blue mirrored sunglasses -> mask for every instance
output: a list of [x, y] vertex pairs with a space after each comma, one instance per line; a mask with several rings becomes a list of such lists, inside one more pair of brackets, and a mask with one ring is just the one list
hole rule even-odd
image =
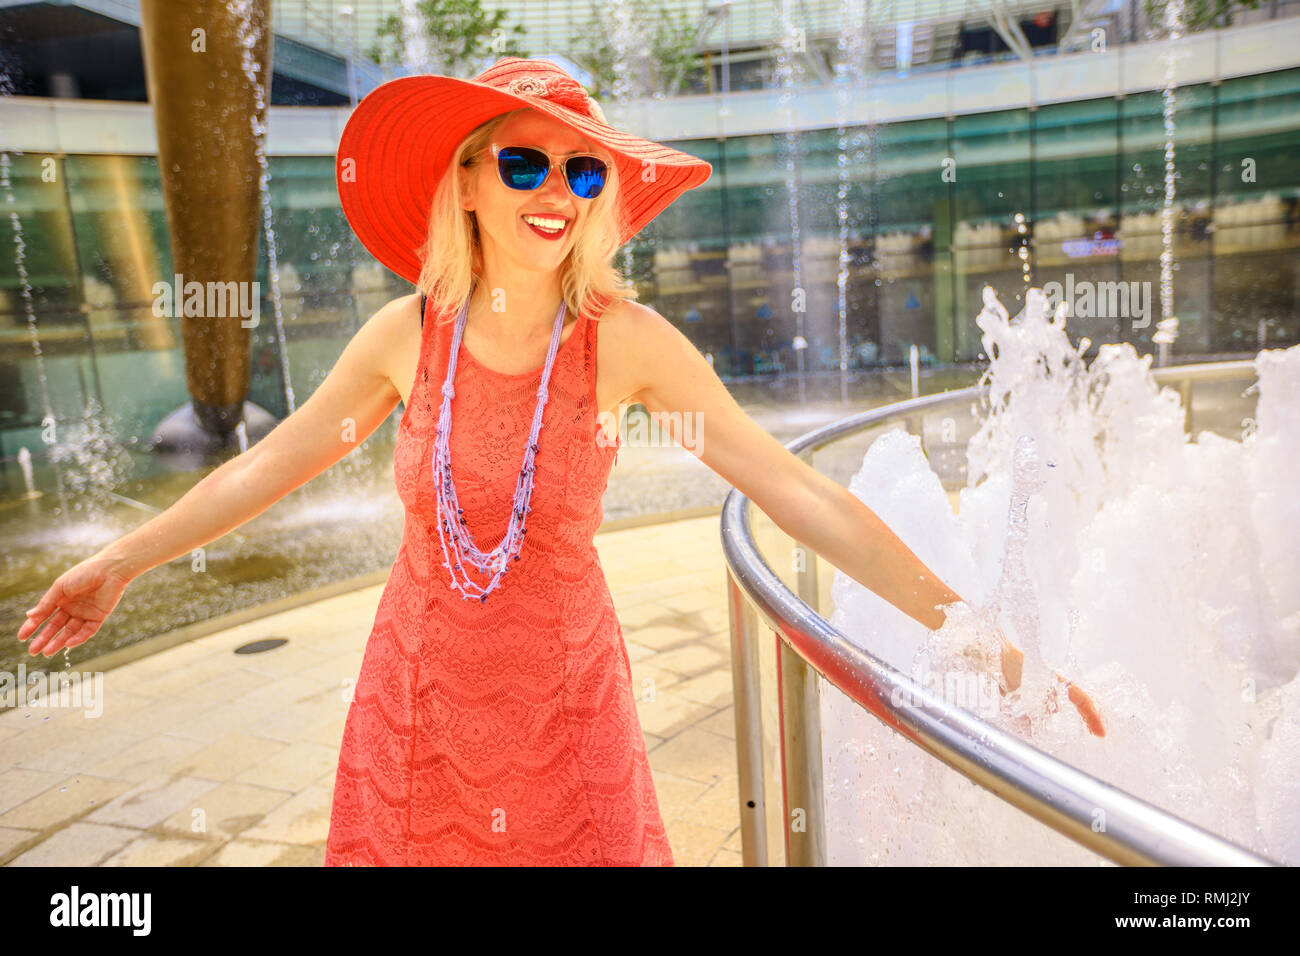
[[575, 198], [595, 199], [605, 186], [607, 175], [607, 164], [594, 154], [577, 153], [554, 157], [542, 150], [530, 147], [508, 146], [504, 147], [492, 144], [491, 149], [496, 159], [501, 181], [509, 188], [529, 192], [542, 187], [554, 165], [563, 164], [565, 182]]

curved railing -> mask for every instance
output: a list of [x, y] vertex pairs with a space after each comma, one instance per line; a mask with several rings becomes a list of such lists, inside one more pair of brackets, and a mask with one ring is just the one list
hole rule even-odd
[[[912, 742], [990, 792], [1098, 854], [1123, 865], [1272, 865], [1270, 861], [1054, 758], [943, 699], [857, 646], [816, 612], [830, 585], [818, 582], [818, 557], [787, 573], [789, 584], [762, 555], [752, 526], [750, 500], [734, 489], [725, 502], [720, 529], [727, 568], [744, 864], [804, 865], [825, 865], [826, 851], [819, 675]], [[975, 387], [905, 401], [840, 420], [791, 442], [787, 447], [813, 466], [815, 453], [830, 451], [874, 429], [904, 427], [921, 438], [931, 462], [950, 490], [964, 485], [964, 441], [926, 442], [926, 417], [945, 413], [946, 432], [985, 392]], [[1240, 418], [1222, 416], [1218, 422], [1196, 422], [1196, 400], [1203, 390], [1222, 389], [1219, 398], [1241, 399], [1241, 384], [1254, 382], [1253, 364], [1242, 361], [1154, 369], [1157, 382], [1180, 390], [1190, 433], [1194, 424], [1240, 434]], [[864, 445], [826, 456], [846, 472], [841, 483], [861, 464]], [[787, 825], [795, 808], [801, 808], [802, 829]], [[759, 641], [768, 632], [777, 635], [775, 646]], [[1105, 827], [1094, 827], [1098, 809], [1104, 813]], [[766, 533], [782, 535], [769, 521]]]

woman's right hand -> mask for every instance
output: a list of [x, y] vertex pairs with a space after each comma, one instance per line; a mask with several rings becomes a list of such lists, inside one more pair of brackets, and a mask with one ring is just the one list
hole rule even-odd
[[26, 612], [27, 620], [17, 633], [17, 641], [25, 641], [45, 623], [44, 630], [32, 642], [28, 649], [30, 655], [41, 653], [50, 658], [62, 648], [78, 646], [94, 635], [119, 602], [122, 594], [131, 581], [101, 557], [89, 558], [69, 569], [56, 579], [38, 603]]

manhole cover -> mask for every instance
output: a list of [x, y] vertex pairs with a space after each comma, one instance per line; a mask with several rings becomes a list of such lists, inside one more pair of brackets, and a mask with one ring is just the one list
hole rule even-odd
[[288, 643], [288, 638], [277, 637], [258, 640], [239, 646], [235, 651], [236, 654], [253, 654], [260, 653], [274, 649]]

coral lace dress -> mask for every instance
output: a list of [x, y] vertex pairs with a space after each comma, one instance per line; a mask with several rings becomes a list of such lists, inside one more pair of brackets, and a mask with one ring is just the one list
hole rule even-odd
[[[520, 555], [484, 603], [451, 589], [438, 533], [431, 459], [454, 323], [425, 304], [418, 375], [399, 427], [394, 479], [405, 510], [403, 540], [379, 605], [345, 724], [333, 798], [324, 865], [673, 865], [634, 701], [628, 655], [594, 542], [617, 445], [600, 441], [595, 395], [597, 321], [584, 314], [564, 332], [553, 366], [535, 460], [534, 489]], [[507, 375], [480, 365], [462, 344], [457, 362], [450, 443], [453, 476], [468, 530], [481, 550], [489, 551], [504, 537], [543, 371]], [[468, 566], [472, 579], [486, 586], [489, 577]]]

